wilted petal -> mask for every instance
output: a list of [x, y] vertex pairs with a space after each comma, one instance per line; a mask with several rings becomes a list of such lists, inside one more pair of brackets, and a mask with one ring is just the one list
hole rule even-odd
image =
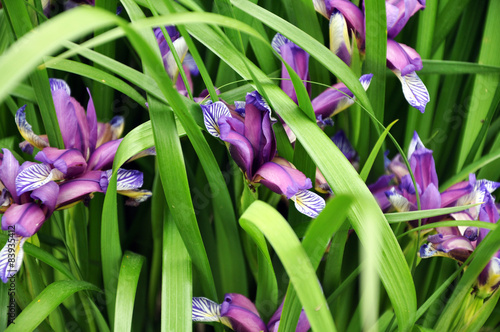
[[[26, 105], [24, 105], [16, 112], [15, 121], [18, 129], [22, 137], [33, 146], [37, 147], [38, 149], [42, 149], [49, 146], [48, 141], [37, 135], [33, 131], [31, 125], [27, 122], [26, 117], [25, 111]], [[31, 151], [32, 153], [32, 146]], [[29, 147], [28, 150], [29, 153]]]
[[77, 178], [70, 180], [62, 182], [59, 186], [59, 193], [56, 205], [56, 208], [59, 209], [65, 208], [74, 203], [79, 201], [83, 199], [88, 195], [94, 192], [103, 192], [100, 183], [102, 172], [100, 171], [90, 171], [85, 173], [81, 176]]
[[299, 212], [312, 218], [316, 218], [319, 214], [325, 207], [325, 203], [324, 199], [320, 196], [310, 191], [306, 190], [300, 190], [291, 198], [295, 203], [295, 207]]
[[57, 169], [64, 174], [66, 178], [70, 178], [78, 175], [84, 172], [87, 166], [84, 158], [79, 150], [75, 149], [71, 149], [61, 150], [56, 148], [48, 147], [42, 150], [35, 156], [35, 160], [37, 160], [43, 163], [53, 165]]
[[16, 180], [16, 191], [18, 196], [19, 196], [26, 192], [34, 190], [44, 185], [50, 181], [62, 180], [63, 174], [56, 169], [51, 169], [50, 165], [44, 164], [32, 164], [32, 165], [23, 170], [17, 175]]
[[219, 322], [221, 317], [220, 316], [220, 305], [215, 302], [203, 297], [194, 297], [192, 300], [192, 320], [196, 322]]
[[215, 137], [220, 137], [219, 120], [222, 117], [231, 117], [231, 114], [227, 106], [221, 101], [217, 101], [208, 105], [201, 105], [202, 111], [203, 111], [204, 123], [208, 133]]
[[122, 140], [123, 139], [118, 139], [103, 144], [96, 149], [90, 158], [87, 165], [87, 171], [102, 170], [111, 168], [118, 148]]
[[409, 104], [424, 113], [426, 105], [430, 100], [429, 94], [426, 87], [416, 73], [412, 72], [402, 77], [400, 72], [396, 70], [392, 70], [394, 72], [401, 82], [404, 95]]
[[18, 198], [16, 187], [16, 178], [18, 174], [19, 168], [19, 163], [10, 150], [2, 148], [3, 154], [0, 166], [0, 180], [9, 192], [15, 202], [17, 202]]
[[329, 28], [330, 36], [330, 50], [335, 54], [345, 63], [349, 66], [351, 61], [351, 55], [352, 51], [350, 45], [350, 41], [349, 34], [346, 21], [342, 13], [337, 10], [334, 10], [330, 18]]
[[19, 270], [21, 266], [24, 254], [23, 245], [26, 240], [26, 238], [16, 235], [12, 235], [14, 236], [9, 236], [8, 241], [0, 252], [0, 279], [5, 283], [7, 283], [9, 278], [13, 277]]
[[275, 157], [272, 162], [268, 162], [263, 165], [257, 170], [252, 182], [261, 183], [273, 191], [279, 194], [284, 195], [290, 200], [299, 190], [310, 189], [312, 186], [311, 180], [298, 170], [290, 163], [284, 159], [279, 157]]
[[43, 224], [46, 219], [46, 216], [42, 209], [35, 203], [27, 203], [22, 205], [12, 204], [2, 217], [2, 230], [8, 230], [10, 226], [14, 226], [16, 234], [25, 237], [29, 237], [36, 233]]

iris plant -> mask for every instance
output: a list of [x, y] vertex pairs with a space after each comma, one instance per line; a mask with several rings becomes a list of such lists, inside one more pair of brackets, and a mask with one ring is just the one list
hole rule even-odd
[[[234, 293], [225, 294], [224, 302], [220, 305], [208, 299], [201, 297], [194, 297], [192, 303], [192, 319], [196, 322], [219, 322], [237, 332], [277, 332], [282, 312], [283, 302], [270, 319], [267, 325], [262, 320], [254, 304], [249, 299], [242, 295]], [[303, 310], [302, 309], [295, 332], [307, 332], [310, 328], [310, 324]]]
[[[415, 131], [410, 144], [408, 154], [408, 158], [411, 169], [414, 175], [417, 188], [414, 187], [410, 174], [398, 156], [389, 166], [394, 172], [391, 176], [396, 178], [399, 184], [390, 188], [385, 193], [389, 201], [396, 210], [400, 212], [417, 210], [417, 200], [416, 196], [417, 190], [419, 195], [422, 210], [431, 209], [461, 205], [460, 198], [469, 194], [473, 191], [474, 187], [468, 183], [460, 183], [453, 186], [441, 194], [438, 189], [438, 178], [436, 172], [434, 159], [432, 155], [432, 150], [426, 149]], [[385, 200], [378, 200], [382, 208], [385, 208]], [[435, 221], [434, 219], [430, 220], [424, 219], [423, 223]], [[387, 181], [387, 176], [379, 180], [382, 182]], [[370, 189], [374, 190], [374, 186]]]
[[[91, 197], [93, 192], [106, 192], [116, 151], [121, 141], [118, 137], [123, 129], [123, 121], [121, 117], [115, 118], [108, 124], [98, 124], [91, 96], [86, 111], [70, 94], [70, 87], [63, 80], [51, 79], [50, 82], [54, 104], [65, 149], [50, 147], [47, 137], [36, 135], [26, 120], [24, 105], [16, 112], [16, 123], [22, 136], [27, 140], [20, 145], [24, 151], [32, 153], [34, 147], [40, 150], [33, 158], [41, 163], [27, 161], [20, 165], [9, 150], [3, 149], [2, 162], [0, 166], [0, 178], [2, 185], [1, 207], [2, 205], [2, 230], [14, 230], [16, 242], [15, 265], [9, 265], [9, 251], [6, 244], [0, 255], [0, 277], [4, 282], [19, 269], [23, 257], [22, 245], [27, 238], [35, 234], [56, 209], [68, 208], [78, 202]], [[135, 205], [151, 197], [151, 191], [139, 189], [143, 182], [143, 175], [140, 171], [119, 169], [117, 175], [117, 192], [129, 196], [129, 203]], [[154, 149], [147, 152], [154, 153]]]
[[[437, 234], [428, 237], [429, 243], [422, 245], [420, 251], [420, 257], [427, 258], [437, 256], [449, 257], [463, 264], [488, 233], [489, 229], [473, 227], [441, 227], [437, 229]], [[499, 214], [495, 203], [495, 199], [490, 192], [500, 186], [500, 184], [486, 181], [478, 181], [476, 188], [470, 197], [475, 197], [477, 202], [484, 202], [479, 209], [475, 207], [466, 212], [457, 214], [454, 219], [475, 220], [479, 220], [492, 223], [497, 223], [499, 218]], [[479, 275], [476, 285], [476, 295], [480, 298], [486, 298], [492, 294], [500, 285], [500, 251], [497, 251]]]
[[[323, 124], [326, 119], [335, 115], [344, 110], [354, 103], [354, 94], [342, 83], [337, 83], [323, 92], [312, 100], [312, 105], [319, 124]], [[282, 58], [298, 75], [304, 83], [310, 94], [309, 71], [308, 73], [309, 54], [303, 50], [298, 46], [279, 33], [277, 33], [272, 41], [273, 48]], [[288, 72], [283, 63], [281, 87], [283, 91], [287, 93], [289, 97], [297, 103], [297, 99], [295, 91]], [[366, 91], [371, 81], [373, 74], [367, 74], [360, 77], [360, 82]]]
[[311, 180], [298, 170], [288, 161], [281, 157], [277, 156], [276, 139], [272, 126], [274, 121], [271, 117], [271, 109], [256, 90], [247, 94], [245, 104], [238, 103], [236, 107], [231, 106], [231, 110], [223, 101], [201, 106], [203, 111], [205, 126], [210, 134], [223, 140], [228, 146], [231, 156], [244, 174], [251, 188], [260, 183], [277, 193], [293, 200], [298, 211], [310, 217], [316, 217], [325, 206], [325, 202], [321, 197], [307, 189], [312, 187]]
[[[393, 41], [412, 16], [418, 11], [425, 8], [425, 0], [386, 0], [387, 33], [388, 37], [386, 59], [388, 68], [392, 70], [401, 82], [404, 95], [409, 104], [424, 113], [426, 104], [430, 101], [427, 89], [416, 73], [423, 68], [420, 55], [412, 48], [404, 44]], [[330, 19], [330, 47], [333, 52], [348, 65], [351, 63], [352, 49], [350, 40], [357, 40], [357, 46], [363, 53], [365, 42], [365, 18], [363, 12], [354, 4], [346, 0], [313, 0], [316, 10], [326, 17]]]

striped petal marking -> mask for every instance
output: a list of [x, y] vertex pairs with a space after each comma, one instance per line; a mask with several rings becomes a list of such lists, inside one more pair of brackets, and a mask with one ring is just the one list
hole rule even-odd
[[299, 190], [291, 199], [295, 202], [295, 206], [299, 212], [312, 218], [316, 218], [319, 214], [325, 207], [325, 203], [324, 199], [320, 196], [310, 191], [306, 190]]
[[18, 196], [19, 196], [26, 192], [34, 190], [42, 186], [50, 181], [60, 180], [64, 178], [64, 176], [61, 172], [56, 169], [52, 169], [49, 165], [43, 163], [39, 164], [34, 164], [25, 169], [18, 174], [15, 181], [16, 185], [16, 191]]
[[426, 87], [416, 73], [417, 72], [412, 72], [404, 76], [401, 76], [401, 72], [395, 69], [394, 72], [401, 82], [404, 95], [406, 99], [410, 105], [416, 108], [422, 113], [424, 113], [426, 105], [430, 100], [429, 94]]
[[[143, 173], [137, 170], [133, 170], [119, 169], [117, 173], [117, 191], [121, 191], [134, 190], [140, 188], [143, 184]], [[106, 175], [109, 183], [109, 181], [112, 175], [112, 170], [107, 170]]]
[[43, 139], [39, 136], [34, 133], [31, 125], [27, 122], [26, 117], [25, 111], [26, 105], [24, 105], [16, 112], [15, 121], [19, 131], [23, 138], [31, 144], [41, 150], [42, 149], [49, 146], [48, 142]]
[[227, 106], [222, 102], [219, 101], [208, 105], [201, 105], [203, 113], [204, 119], [204, 123], [208, 132], [215, 137], [220, 137], [219, 119], [224, 116], [227, 117], [231, 117], [231, 114]]
[[291, 42], [290, 41], [290, 40], [278, 32], [273, 38], [271, 45], [274, 51], [281, 55], [281, 47], [287, 43]]
[[192, 320], [198, 322], [220, 322], [221, 319], [220, 314], [220, 305], [215, 302], [203, 297], [194, 297], [192, 300]]
[[388, 199], [394, 208], [399, 212], [405, 212], [410, 211], [410, 204], [408, 200], [406, 198], [395, 191], [395, 187], [390, 190], [385, 192]]
[[26, 240], [27, 239], [17, 235], [13, 235], [8, 237], [8, 241], [0, 252], [0, 279], [5, 283], [7, 283], [9, 278], [13, 277], [17, 273], [21, 266], [24, 254], [23, 245]]

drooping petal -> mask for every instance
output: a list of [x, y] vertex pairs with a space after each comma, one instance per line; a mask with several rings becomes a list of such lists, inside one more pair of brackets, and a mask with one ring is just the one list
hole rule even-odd
[[[135, 170], [128, 170], [120, 168], [117, 172], [117, 191], [121, 191], [132, 190], [142, 187], [143, 183], [143, 173], [139, 171]], [[112, 175], [112, 169], [102, 172], [101, 179], [102, 179], [105, 178], [104, 181], [101, 180], [101, 188], [103, 189], [103, 193], [107, 191], [107, 185]]]
[[329, 28], [330, 38], [330, 50], [335, 54], [345, 63], [349, 66], [351, 61], [351, 57], [352, 51], [350, 45], [350, 41], [349, 34], [346, 21], [344, 17], [340, 11], [334, 10], [330, 18]]
[[[49, 146], [48, 140], [46, 140], [39, 136], [34, 133], [31, 126], [27, 121], [25, 111], [26, 105], [24, 105], [16, 112], [15, 121], [18, 129], [22, 137], [33, 146], [37, 147], [38, 149], [42, 149]], [[31, 151], [32, 153], [32, 146]], [[29, 147], [28, 150], [29, 153]]]
[[113, 163], [116, 152], [120, 143], [121, 143], [122, 139], [118, 139], [116, 140], [110, 141], [98, 147], [94, 152], [90, 158], [87, 164], [87, 171], [102, 170], [111, 168]]
[[266, 327], [252, 302], [242, 295], [233, 293], [229, 294], [225, 294], [224, 302], [220, 305], [221, 321], [223, 323], [237, 332], [251, 332], [266, 331]]
[[46, 216], [42, 209], [35, 203], [27, 203], [19, 205], [17, 204], [12, 204], [2, 217], [2, 230], [8, 230], [10, 226], [15, 227], [15, 234], [25, 237], [29, 237], [36, 233], [43, 224], [46, 219]]
[[208, 133], [215, 137], [220, 137], [219, 120], [222, 117], [232, 117], [228, 107], [221, 101], [217, 101], [208, 105], [201, 105], [202, 111], [203, 111], [204, 123]]
[[387, 65], [392, 71], [398, 70], [401, 74], [401, 76], [405, 76], [411, 73], [422, 69], [422, 63], [420, 55], [412, 48], [406, 45], [395, 42], [394, 40], [388, 39], [387, 42]]
[[203, 297], [194, 297], [192, 300], [192, 320], [196, 322], [219, 322], [221, 317], [220, 316], [220, 305], [215, 302]]
[[24, 254], [23, 245], [26, 240], [26, 238], [17, 235], [9, 236], [9, 237], [7, 242], [0, 252], [0, 279], [5, 283], [18, 272], [21, 266]]
[[70, 180], [62, 182], [59, 186], [59, 193], [56, 205], [56, 209], [62, 209], [68, 207], [74, 203], [79, 201], [83, 199], [88, 195], [94, 192], [103, 192], [100, 183], [102, 172], [100, 171], [88, 171], [81, 176], [77, 178]]
[[298, 170], [290, 163], [284, 159], [279, 157], [275, 157], [272, 162], [268, 162], [261, 166], [256, 172], [252, 182], [263, 184], [271, 190], [279, 194], [285, 195], [289, 200], [301, 190], [310, 189], [312, 186], [311, 180]]
[[426, 105], [430, 100], [429, 94], [425, 85], [414, 71], [404, 76], [401, 76], [400, 72], [396, 70], [392, 71], [394, 72], [401, 82], [404, 95], [406, 99], [410, 105], [416, 108], [422, 113], [424, 113]]
[[299, 212], [312, 218], [316, 218], [319, 214], [324, 208], [326, 204], [322, 197], [310, 191], [306, 190], [300, 190], [291, 198], [295, 203], [295, 207]]
[[2, 161], [0, 165], [0, 180], [13, 198], [14, 202], [18, 202], [18, 197], [16, 187], [16, 178], [18, 174], [19, 168], [19, 163], [10, 150], [3, 148], [3, 154]]
[[82, 154], [79, 150], [73, 149], [69, 149], [61, 150], [56, 148], [48, 147], [42, 150], [35, 156], [35, 160], [37, 160], [43, 163], [50, 164], [64, 174], [66, 178], [70, 178], [78, 175], [84, 172], [87, 167], [87, 164]]
[[41, 206], [44, 211], [46, 218], [50, 217], [55, 209], [58, 196], [59, 192], [59, 187], [56, 183], [51, 181], [39, 188], [34, 190], [30, 195], [33, 199], [41, 202]]
[[54, 181], [63, 179], [63, 174], [56, 169], [51, 169], [50, 165], [44, 164], [37, 164], [35, 163], [20, 172], [16, 178], [16, 191], [18, 196], [21, 196], [23, 193], [34, 190], [44, 185], [50, 181]]

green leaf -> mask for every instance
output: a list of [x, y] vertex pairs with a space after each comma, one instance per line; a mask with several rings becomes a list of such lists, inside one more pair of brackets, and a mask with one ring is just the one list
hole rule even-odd
[[334, 324], [318, 282], [314, 269], [307, 255], [293, 231], [286, 221], [274, 208], [261, 201], [255, 201], [245, 212], [240, 219], [240, 223], [243, 228], [251, 227], [255, 227], [264, 234], [277, 254], [285, 268], [290, 279], [296, 290], [307, 316], [313, 330], [320, 331], [336, 331]]
[[118, 283], [116, 295], [116, 303], [114, 321], [114, 331], [130, 331], [132, 326], [132, 319], [137, 286], [141, 272], [142, 266], [145, 260], [145, 257], [126, 250], [123, 257], [118, 279]]
[[450, 75], [477, 74], [500, 74], [500, 66], [495, 66], [482, 64], [462, 61], [434, 60], [427, 59], [422, 60], [423, 65], [423, 69], [418, 72], [419, 75], [427, 75], [431, 74]]
[[382, 146], [387, 135], [392, 127], [398, 120], [396, 120], [387, 126], [387, 127], [378, 139], [370, 154], [367, 159], [367, 160], [360, 173], [360, 176], [362, 180], [366, 182], [367, 179], [373, 165], [378, 154], [380, 149]]
[[87, 282], [71, 280], [66, 280], [64, 281], [57, 281], [47, 286], [19, 315], [15, 320], [5, 331], [10, 332], [20, 331], [21, 332], [34, 330], [46, 317], [66, 299], [77, 291], [88, 290], [99, 292], [102, 290]]
[[463, 211], [470, 208], [482, 204], [480, 203], [476, 204], [472, 204], [468, 205], [445, 208], [434, 209], [414, 211], [405, 212], [387, 213], [384, 215], [389, 223], [396, 223], [427, 218], [444, 215], [456, 212]]

